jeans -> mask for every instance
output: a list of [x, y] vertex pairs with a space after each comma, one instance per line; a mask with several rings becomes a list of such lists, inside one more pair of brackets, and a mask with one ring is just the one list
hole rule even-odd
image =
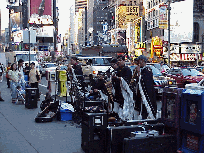
[[12, 99], [16, 99], [17, 97], [17, 92], [16, 87], [21, 85], [17, 82], [12, 81], [10, 82], [11, 84], [11, 88], [12, 94], [11, 92]]

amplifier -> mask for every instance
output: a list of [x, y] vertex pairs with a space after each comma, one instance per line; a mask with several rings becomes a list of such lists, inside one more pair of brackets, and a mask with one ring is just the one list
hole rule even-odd
[[138, 137], [124, 138], [123, 145], [123, 153], [167, 153], [165, 152], [172, 153], [176, 153], [177, 150], [176, 145], [176, 137], [171, 135], [158, 135], [160, 136], [146, 137]]
[[97, 127], [89, 127], [85, 124], [82, 123], [82, 127], [81, 142], [81, 146], [83, 150], [84, 151], [88, 153], [104, 153], [106, 149], [106, 129], [101, 128], [96, 126]]
[[37, 96], [38, 89], [36, 88], [26, 88], [26, 95], [25, 104], [25, 108], [32, 109], [33, 108], [37, 108], [37, 104], [38, 94]]
[[107, 113], [84, 113], [83, 117], [82, 118], [82, 122], [83, 124], [88, 126], [89, 128], [94, 127], [99, 127], [105, 129], [107, 128]]

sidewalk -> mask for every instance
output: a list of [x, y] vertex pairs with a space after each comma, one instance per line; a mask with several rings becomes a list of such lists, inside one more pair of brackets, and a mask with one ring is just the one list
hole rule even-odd
[[[67, 153], [82, 153], [81, 146], [81, 128], [77, 128], [76, 125], [71, 122], [55, 121], [47, 123], [35, 123], [34, 119], [41, 108], [31, 109], [26, 109], [24, 105], [16, 105], [11, 103], [11, 98], [10, 91], [7, 87], [5, 77], [4, 80], [0, 85], [0, 89], [2, 97], [5, 101], [0, 103], [0, 153], [60, 153], [58, 152]], [[41, 94], [41, 100], [38, 104], [38, 108], [44, 98]]]

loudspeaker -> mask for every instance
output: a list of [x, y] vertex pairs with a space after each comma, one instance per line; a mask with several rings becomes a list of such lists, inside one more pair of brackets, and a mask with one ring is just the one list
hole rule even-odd
[[25, 108], [32, 109], [33, 108], [37, 108], [37, 98], [38, 100], [37, 94], [37, 90], [39, 89], [35, 88], [26, 88], [26, 95]]

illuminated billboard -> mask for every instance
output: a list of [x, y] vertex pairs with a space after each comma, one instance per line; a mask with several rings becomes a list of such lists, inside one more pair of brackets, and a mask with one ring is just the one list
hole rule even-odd
[[[170, 25], [170, 43], [175, 43], [188, 42], [192, 42], [193, 38], [193, 1], [191, 0], [184, 0], [186, 1], [176, 2], [171, 4], [171, 8]], [[168, 30], [165, 30], [164, 37], [164, 41], [168, 41]]]
[[41, 17], [42, 16], [47, 16], [45, 15], [50, 16], [52, 17], [52, 9], [53, 5], [51, 4], [53, 4], [53, 0], [30, 0], [30, 16], [37, 15]]

